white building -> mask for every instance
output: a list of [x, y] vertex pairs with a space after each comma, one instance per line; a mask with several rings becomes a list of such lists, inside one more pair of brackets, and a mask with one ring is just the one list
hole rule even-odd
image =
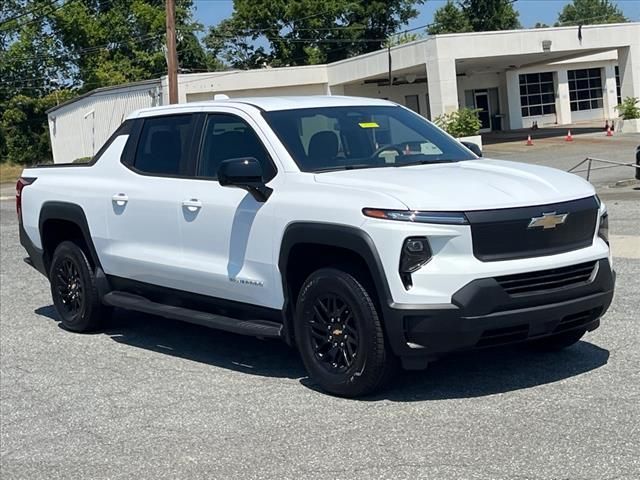
[[[179, 75], [179, 102], [208, 100], [221, 93], [234, 97], [329, 94], [387, 98], [409, 107], [430, 119], [465, 106], [479, 108], [484, 131], [526, 128], [534, 122], [541, 126], [553, 124], [564, 125], [584, 121], [617, 119], [615, 107], [624, 97], [640, 97], [640, 22], [589, 26], [439, 35], [329, 64], [299, 67], [267, 68], [258, 70], [217, 72]], [[51, 109], [48, 113], [54, 161], [59, 163], [93, 155], [129, 113], [139, 108], [169, 103], [167, 77], [158, 79], [96, 90]]]

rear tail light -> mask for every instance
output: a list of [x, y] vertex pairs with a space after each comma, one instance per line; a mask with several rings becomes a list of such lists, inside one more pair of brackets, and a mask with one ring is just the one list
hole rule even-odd
[[22, 192], [25, 186], [32, 184], [36, 179], [35, 177], [20, 177], [17, 182], [16, 187], [16, 209], [18, 217], [21, 219], [22, 205]]

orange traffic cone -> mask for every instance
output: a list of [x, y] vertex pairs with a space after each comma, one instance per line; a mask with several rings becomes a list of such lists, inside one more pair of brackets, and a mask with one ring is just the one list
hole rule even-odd
[[528, 135], [528, 140], [527, 138], [526, 146], [533, 146], [533, 142], [531, 138], [531, 135]]
[[607, 137], [609, 137], [613, 136], [613, 133], [611, 128], [609, 127], [607, 127], [606, 134]]
[[570, 142], [574, 141], [573, 140], [572, 133], [571, 135], [571, 130], [568, 130], [567, 136], [565, 137], [565, 141]]

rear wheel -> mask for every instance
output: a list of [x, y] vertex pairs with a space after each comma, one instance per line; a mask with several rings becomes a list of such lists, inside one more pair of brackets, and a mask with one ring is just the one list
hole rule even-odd
[[91, 266], [83, 250], [77, 245], [70, 241], [64, 241], [57, 246], [52, 259], [49, 276], [53, 301], [63, 327], [68, 330], [78, 332], [86, 332], [98, 329], [108, 311], [101, 303], [96, 286], [96, 280]]
[[295, 330], [296, 342], [309, 375], [323, 390], [339, 396], [354, 397], [368, 394], [382, 387], [390, 376], [395, 365], [394, 358], [386, 347], [384, 335], [377, 311], [369, 293], [359, 280], [350, 274], [334, 268], [323, 268], [311, 274], [304, 284], [297, 301]]
[[527, 345], [534, 350], [543, 351], [559, 351], [575, 344], [583, 337], [587, 330], [578, 329], [580, 330], [573, 330], [550, 336], [531, 341]]

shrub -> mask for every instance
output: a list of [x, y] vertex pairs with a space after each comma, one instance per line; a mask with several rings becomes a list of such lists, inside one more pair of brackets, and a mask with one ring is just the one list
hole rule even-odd
[[626, 120], [635, 119], [640, 119], [640, 107], [637, 106], [640, 101], [640, 99], [636, 97], [626, 97], [621, 104], [615, 107], [619, 112], [621, 117]]
[[482, 125], [478, 115], [480, 109], [463, 108], [456, 111], [438, 116], [435, 120], [434, 123], [451, 135], [458, 138], [468, 136], [477, 135]]
[[78, 164], [89, 163], [92, 159], [92, 157], [79, 157], [81, 158], [77, 158], [71, 163]]

